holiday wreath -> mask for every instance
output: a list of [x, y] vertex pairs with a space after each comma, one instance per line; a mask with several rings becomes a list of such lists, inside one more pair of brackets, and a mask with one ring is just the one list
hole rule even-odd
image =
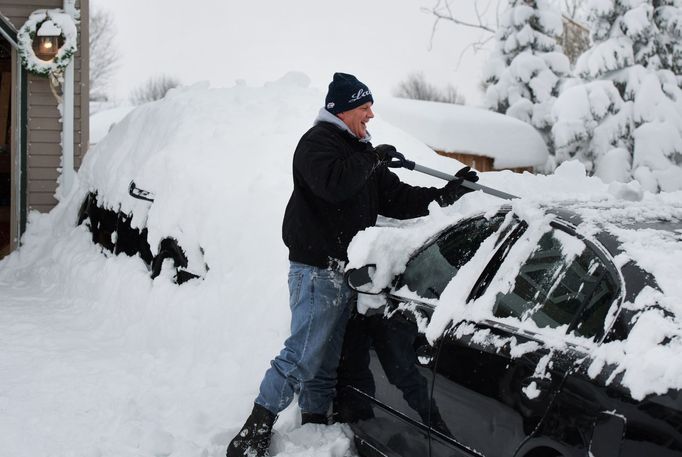
[[[43, 76], [61, 74], [73, 57], [77, 49], [77, 30], [74, 18], [60, 9], [53, 9], [49, 10], [41, 9], [33, 12], [18, 32], [18, 51], [24, 66], [29, 72]], [[42, 60], [36, 56], [33, 47], [33, 43], [41, 26], [50, 20], [61, 32], [63, 43], [55, 57], [49, 61]]]

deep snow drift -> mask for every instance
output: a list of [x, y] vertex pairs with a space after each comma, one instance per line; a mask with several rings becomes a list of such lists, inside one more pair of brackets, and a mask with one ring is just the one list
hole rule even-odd
[[[299, 137], [309, 128], [325, 96], [321, 90], [309, 88], [306, 76], [291, 73], [279, 81], [260, 87], [238, 86], [222, 90], [199, 86], [173, 91], [166, 99], [136, 108], [86, 155], [74, 190], [48, 215], [31, 214], [22, 248], [0, 263], [0, 447], [3, 455], [100, 456], [219, 456], [250, 410], [262, 375], [288, 333], [287, 252], [280, 238], [281, 219], [291, 188], [291, 157]], [[87, 193], [97, 189], [101, 204], [135, 214], [134, 225], [147, 225], [152, 249], [164, 235], [201, 246], [210, 269], [204, 279], [176, 286], [167, 273], [152, 281], [144, 263], [137, 257], [113, 256], [92, 243], [86, 227], [76, 225], [79, 206]], [[272, 454], [280, 456], [349, 456], [353, 453], [349, 428], [337, 425], [332, 427], [298, 426], [298, 411], [294, 405], [279, 418]], [[579, 188], [584, 194], [605, 192], [604, 185], [581, 174], [580, 166], [570, 164], [555, 176], [545, 177], [499, 173], [484, 174], [480, 182], [524, 197]], [[376, 102], [378, 117], [369, 124], [374, 144], [391, 143], [421, 164], [454, 173], [461, 164], [436, 155], [417, 140], [381, 121], [381, 99]], [[433, 218], [447, 221], [490, 204], [490, 199], [476, 194], [445, 211], [433, 211]], [[157, 196], [153, 205], [129, 197], [126, 190], [131, 179]], [[443, 185], [434, 178], [403, 170], [400, 175], [412, 184]], [[624, 186], [610, 194], [619, 198], [629, 194]], [[631, 189], [636, 198], [642, 198], [641, 190]]]

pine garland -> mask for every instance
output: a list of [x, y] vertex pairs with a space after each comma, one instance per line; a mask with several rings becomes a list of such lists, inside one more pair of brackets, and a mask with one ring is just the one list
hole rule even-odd
[[[77, 31], [75, 19], [61, 9], [41, 9], [33, 12], [18, 32], [18, 52], [24, 67], [31, 73], [42, 76], [55, 75], [61, 74], [73, 58], [77, 50]], [[45, 61], [38, 58], [33, 49], [33, 42], [41, 25], [49, 20], [59, 27], [65, 43], [60, 48], [56, 56], [51, 61]]]

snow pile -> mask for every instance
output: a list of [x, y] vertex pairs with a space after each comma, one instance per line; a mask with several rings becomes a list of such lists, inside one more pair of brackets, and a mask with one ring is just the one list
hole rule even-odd
[[[624, 303], [625, 308], [641, 311], [627, 341], [600, 345], [583, 337], [569, 336], [571, 342], [586, 348], [595, 358], [589, 373], [596, 377], [607, 364], [618, 366], [608, 382], [623, 373], [622, 382], [637, 399], [652, 393], [664, 393], [671, 388], [682, 388], [682, 363], [677, 355], [682, 348], [682, 286], [679, 281], [682, 271], [679, 253], [682, 249], [682, 234], [659, 230], [626, 228], [628, 224], [649, 221], [677, 221], [682, 226], [682, 192], [655, 194], [645, 193], [637, 183], [614, 185], [607, 185], [596, 178], [585, 177], [585, 168], [579, 162], [564, 162], [551, 177], [487, 172], [483, 177], [487, 184], [512, 190], [525, 198], [511, 202], [513, 211], [531, 224], [520, 241], [509, 253], [507, 259], [484, 294], [472, 303], [465, 304], [471, 285], [480, 274], [494, 252], [494, 235], [484, 241], [470, 261], [462, 267], [443, 291], [439, 300], [424, 299], [409, 290], [400, 290], [401, 296], [434, 303], [436, 308], [430, 322], [424, 330], [431, 341], [440, 337], [451, 322], [492, 320], [505, 322], [544, 335], [551, 345], [564, 347], [566, 327], [540, 328], [531, 318], [520, 323], [517, 319], [493, 317], [493, 307], [498, 293], [507, 293], [513, 288], [518, 269], [531, 254], [530, 250], [545, 233], [547, 216], [542, 208], [548, 204], [569, 207], [584, 219], [580, 229], [582, 233], [596, 233], [597, 229], [608, 231], [620, 239], [624, 252], [615, 260], [620, 266], [632, 260], [654, 276], [662, 292], [645, 289], [633, 303]], [[406, 224], [402, 227], [372, 227], [358, 234], [349, 247], [349, 269], [375, 263], [373, 283], [376, 292], [389, 286], [395, 275], [403, 272], [407, 261], [417, 248], [454, 222], [480, 214], [493, 215], [507, 202], [483, 195], [469, 194], [448, 208], [431, 207], [429, 216]], [[565, 257], [575, 257], [585, 248], [584, 244], [568, 237], [562, 241]], [[361, 299], [362, 310], [382, 305], [382, 301]], [[656, 303], [671, 313], [667, 317], [659, 310], [647, 309]], [[458, 331], [462, 334], [474, 332], [474, 327], [463, 325]], [[517, 348], [520, 356], [531, 348]]]

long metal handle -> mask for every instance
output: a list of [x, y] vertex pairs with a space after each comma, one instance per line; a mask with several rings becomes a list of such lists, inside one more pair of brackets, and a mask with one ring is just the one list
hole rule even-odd
[[[474, 190], [480, 190], [484, 193], [508, 200], [519, 198], [519, 197], [508, 193], [476, 183], [466, 180], [462, 180], [462, 186]], [[452, 181], [455, 177], [437, 170], [426, 167], [415, 163], [413, 169], [422, 173], [448, 181]]]

